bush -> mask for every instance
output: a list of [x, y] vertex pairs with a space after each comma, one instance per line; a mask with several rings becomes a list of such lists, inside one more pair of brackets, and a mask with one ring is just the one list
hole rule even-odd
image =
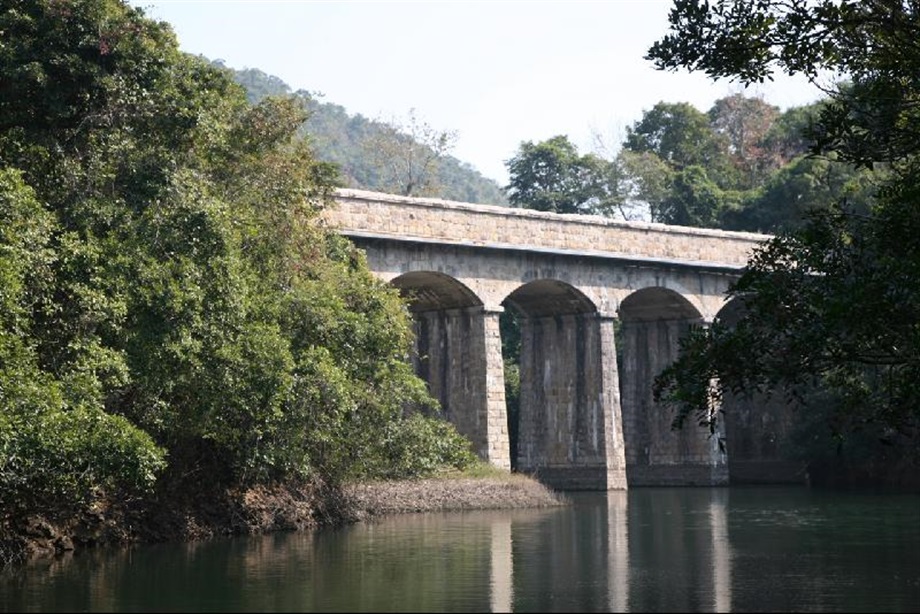
[[122, 417], [109, 415], [101, 410], [80, 408], [75, 410], [53, 410], [31, 414], [0, 414], [0, 508], [9, 510], [66, 509], [88, 502], [99, 489], [124, 495], [140, 494], [153, 487], [158, 473], [165, 466], [164, 451], [156, 446], [149, 436]]
[[445, 469], [465, 470], [476, 464], [478, 459], [472, 450], [469, 440], [458, 433], [453, 425], [441, 419], [416, 413], [401, 420], [390, 422], [382, 435], [381, 461], [377, 467], [371, 467], [366, 477], [384, 479], [399, 479], [427, 477]]

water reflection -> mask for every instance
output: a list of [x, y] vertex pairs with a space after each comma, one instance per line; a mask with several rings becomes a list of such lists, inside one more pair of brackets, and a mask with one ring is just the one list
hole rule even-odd
[[0, 573], [0, 611], [443, 611], [447, 612], [660, 611], [911, 611], [920, 601], [920, 498], [830, 494], [801, 489], [649, 488], [605, 493], [572, 493], [572, 507], [548, 509], [397, 516], [337, 530], [87, 552]]
[[608, 538], [607, 542], [608, 552], [608, 607], [611, 612], [626, 612], [628, 608], [629, 568], [628, 517], [628, 493], [624, 491], [612, 491], [607, 494], [608, 524]]
[[709, 508], [712, 546], [713, 590], [714, 597], [713, 606], [715, 612], [731, 612], [731, 575], [727, 504], [729, 493], [728, 488], [719, 488], [710, 491], [712, 497]]
[[513, 599], [513, 564], [511, 532], [511, 523], [509, 518], [499, 518], [491, 524], [491, 538], [490, 551], [491, 555], [490, 578], [491, 612], [511, 612]]

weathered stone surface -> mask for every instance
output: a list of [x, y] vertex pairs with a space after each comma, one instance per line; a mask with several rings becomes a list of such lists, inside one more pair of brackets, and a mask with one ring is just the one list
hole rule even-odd
[[356, 190], [340, 190], [336, 196], [341, 207], [328, 215], [331, 222], [343, 228], [385, 235], [433, 239], [440, 243], [453, 243], [467, 245], [528, 245], [539, 248], [636, 257], [647, 260], [670, 259], [713, 265], [743, 266], [753, 245], [765, 239], [765, 235], [674, 226], [654, 223], [624, 222], [597, 216], [563, 215], [532, 210], [454, 202], [437, 199], [407, 197]]

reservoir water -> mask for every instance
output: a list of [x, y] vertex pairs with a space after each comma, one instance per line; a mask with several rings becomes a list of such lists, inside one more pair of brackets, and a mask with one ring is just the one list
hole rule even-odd
[[480, 511], [400, 515], [332, 530], [87, 551], [0, 572], [0, 611], [239, 612], [746, 612], [767, 611], [834, 612], [915, 612], [920, 610], [920, 495], [833, 492], [797, 487], [733, 487], [729, 488], [636, 488], [623, 492], [569, 494], [572, 506], [542, 510]]

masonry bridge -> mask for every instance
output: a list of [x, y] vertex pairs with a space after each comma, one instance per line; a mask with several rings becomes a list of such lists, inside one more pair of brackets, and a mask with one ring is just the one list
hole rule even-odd
[[[727, 485], [733, 466], [741, 473], [773, 457], [781, 419], [747, 411], [724, 424], [727, 454], [708, 430], [690, 425], [679, 431], [671, 430], [672, 412], [654, 405], [650, 386], [655, 375], [676, 356], [679, 338], [691, 326], [709, 323], [727, 310], [725, 292], [764, 235], [620, 221], [592, 216], [552, 214], [530, 210], [397, 196], [354, 190], [338, 190], [337, 205], [324, 213], [329, 224], [366, 251], [370, 269], [409, 298], [417, 332], [415, 366], [451, 423], [472, 440], [480, 457], [498, 466], [534, 474], [550, 486], [568, 489], [622, 489], [630, 485]], [[499, 318], [503, 312], [515, 313], [520, 327], [520, 407], [515, 421], [508, 423]]]

